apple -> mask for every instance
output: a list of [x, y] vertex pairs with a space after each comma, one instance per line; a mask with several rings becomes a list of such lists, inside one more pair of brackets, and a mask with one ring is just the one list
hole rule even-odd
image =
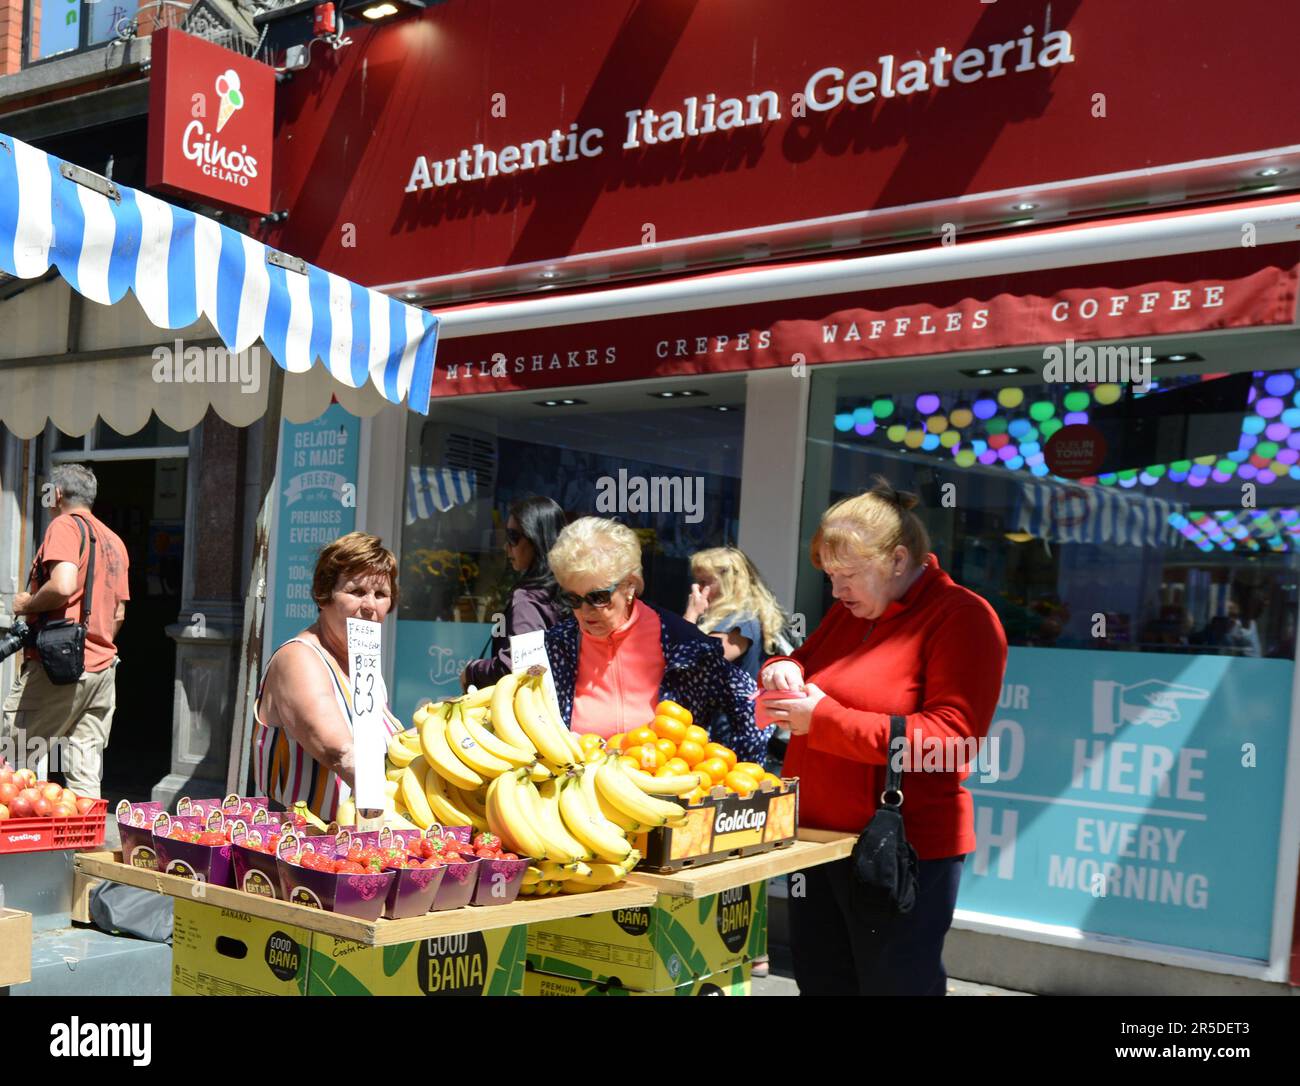
[[90, 813], [98, 799], [91, 797], [78, 797], [75, 802], [75, 805], [77, 813], [83, 815]]
[[0, 783], [7, 783], [12, 781], [14, 776], [14, 770], [6, 765], [4, 768], [0, 768]]
[[54, 806], [53, 812], [53, 816], [61, 818], [71, 817], [75, 817], [77, 813], [75, 806], [73, 805], [60, 802]]
[[32, 804], [33, 814], [37, 817], [49, 817], [53, 814], [54, 805], [42, 795]]
[[28, 798], [25, 790], [17, 795], [9, 806], [10, 816], [15, 819], [24, 819], [33, 817], [33, 807], [32, 800]]
[[33, 770], [28, 769], [23, 769], [15, 771], [13, 779], [22, 788], [30, 788], [36, 785], [37, 778]]
[[12, 780], [0, 782], [0, 803], [9, 804], [15, 796], [19, 793], [20, 789]]
[[52, 782], [42, 782], [39, 788], [42, 795], [53, 804], [57, 804], [60, 800], [63, 794], [63, 788], [57, 784]]
[[10, 817], [8, 805], [0, 804], [0, 821], [5, 821]]

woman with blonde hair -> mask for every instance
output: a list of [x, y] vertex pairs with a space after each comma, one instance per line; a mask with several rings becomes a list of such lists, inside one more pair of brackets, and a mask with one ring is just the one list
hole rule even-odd
[[611, 520], [585, 516], [564, 527], [547, 557], [559, 586], [558, 599], [573, 612], [573, 617], [548, 629], [544, 639], [563, 719], [573, 731], [609, 737], [652, 722], [658, 702], [669, 699], [685, 707], [714, 740], [730, 747], [741, 761], [762, 762], [769, 732], [755, 729], [752, 698], [757, 689], [749, 675], [725, 659], [721, 644], [679, 617], [637, 598], [644, 590], [640, 540], [630, 528]]
[[[859, 902], [850, 859], [806, 870], [805, 894], [790, 899], [791, 941], [796, 978], [802, 994], [946, 994], [942, 946], [952, 918], [963, 861], [975, 846], [972, 798], [961, 783], [967, 774], [969, 739], [983, 740], [995, 712], [1007, 657], [1006, 635], [986, 600], [955, 583], [940, 567], [923, 524], [912, 510], [917, 500], [880, 479], [870, 492], [840, 501], [825, 512], [811, 545], [812, 565], [828, 574], [836, 602], [806, 642], [789, 656], [772, 658], [762, 667], [761, 685], [797, 695], [770, 703], [772, 716], [792, 731], [784, 771], [801, 779], [801, 825], [860, 834], [875, 813], [890, 755], [891, 717], [903, 717], [907, 751], [918, 752], [894, 765], [903, 769], [901, 812], [906, 836], [919, 857], [916, 902], [907, 913]], [[936, 772], [931, 750], [945, 753]]]
[[762, 658], [780, 651], [786, 618], [775, 598], [746, 554], [737, 547], [724, 546], [699, 551], [691, 557], [692, 583], [685, 619], [722, 642], [725, 658], [757, 679]]
[[[354, 725], [356, 713], [348, 674], [347, 621], [350, 617], [381, 623], [397, 600], [397, 561], [377, 536], [353, 531], [322, 548], [314, 572], [311, 591], [319, 612], [315, 623], [279, 647], [272, 656], [256, 697], [252, 752], [257, 791], [287, 808], [303, 800], [314, 813], [327, 822], [335, 819], [339, 803], [350, 795], [354, 785]], [[373, 694], [389, 736], [402, 728], [387, 706], [387, 693], [381, 677]]]

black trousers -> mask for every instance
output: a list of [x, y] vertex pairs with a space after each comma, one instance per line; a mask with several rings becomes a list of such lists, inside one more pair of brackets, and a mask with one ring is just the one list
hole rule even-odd
[[850, 903], [850, 860], [844, 860], [811, 868], [790, 876], [789, 910], [794, 971], [801, 995], [945, 995], [947, 975], [942, 963], [942, 947], [952, 919], [965, 855], [919, 862], [917, 900], [910, 914], [900, 915], [892, 913], [866, 914], [854, 911]]

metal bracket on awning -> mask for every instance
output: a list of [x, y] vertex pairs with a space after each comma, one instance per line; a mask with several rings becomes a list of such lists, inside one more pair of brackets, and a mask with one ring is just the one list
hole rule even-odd
[[70, 163], [64, 162], [60, 164], [60, 172], [62, 176], [71, 181], [108, 197], [116, 202], [121, 203], [121, 192], [115, 184], [106, 178]]
[[267, 263], [305, 275], [307, 274], [307, 264], [303, 259], [272, 249], [267, 249]]

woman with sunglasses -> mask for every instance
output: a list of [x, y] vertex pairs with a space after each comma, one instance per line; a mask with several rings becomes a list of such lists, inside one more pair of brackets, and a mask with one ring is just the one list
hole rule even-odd
[[546, 556], [566, 523], [563, 509], [549, 497], [532, 496], [513, 503], [509, 508], [505, 532], [505, 550], [512, 569], [520, 576], [511, 593], [504, 616], [504, 635], [492, 637], [489, 654], [484, 658], [470, 662], [461, 675], [462, 688], [490, 686], [511, 671], [510, 636], [548, 628], [565, 616], [556, 596], [557, 584]]
[[559, 599], [575, 616], [548, 629], [545, 641], [562, 715], [573, 732], [611, 736], [651, 722], [658, 702], [669, 699], [683, 705], [714, 740], [730, 747], [741, 761], [762, 762], [771, 728], [761, 732], [755, 728], [752, 699], [757, 689], [751, 676], [725, 659], [721, 643], [676, 615], [638, 599], [644, 589], [639, 538], [630, 528], [611, 520], [585, 516], [563, 529], [548, 557], [560, 588]]

